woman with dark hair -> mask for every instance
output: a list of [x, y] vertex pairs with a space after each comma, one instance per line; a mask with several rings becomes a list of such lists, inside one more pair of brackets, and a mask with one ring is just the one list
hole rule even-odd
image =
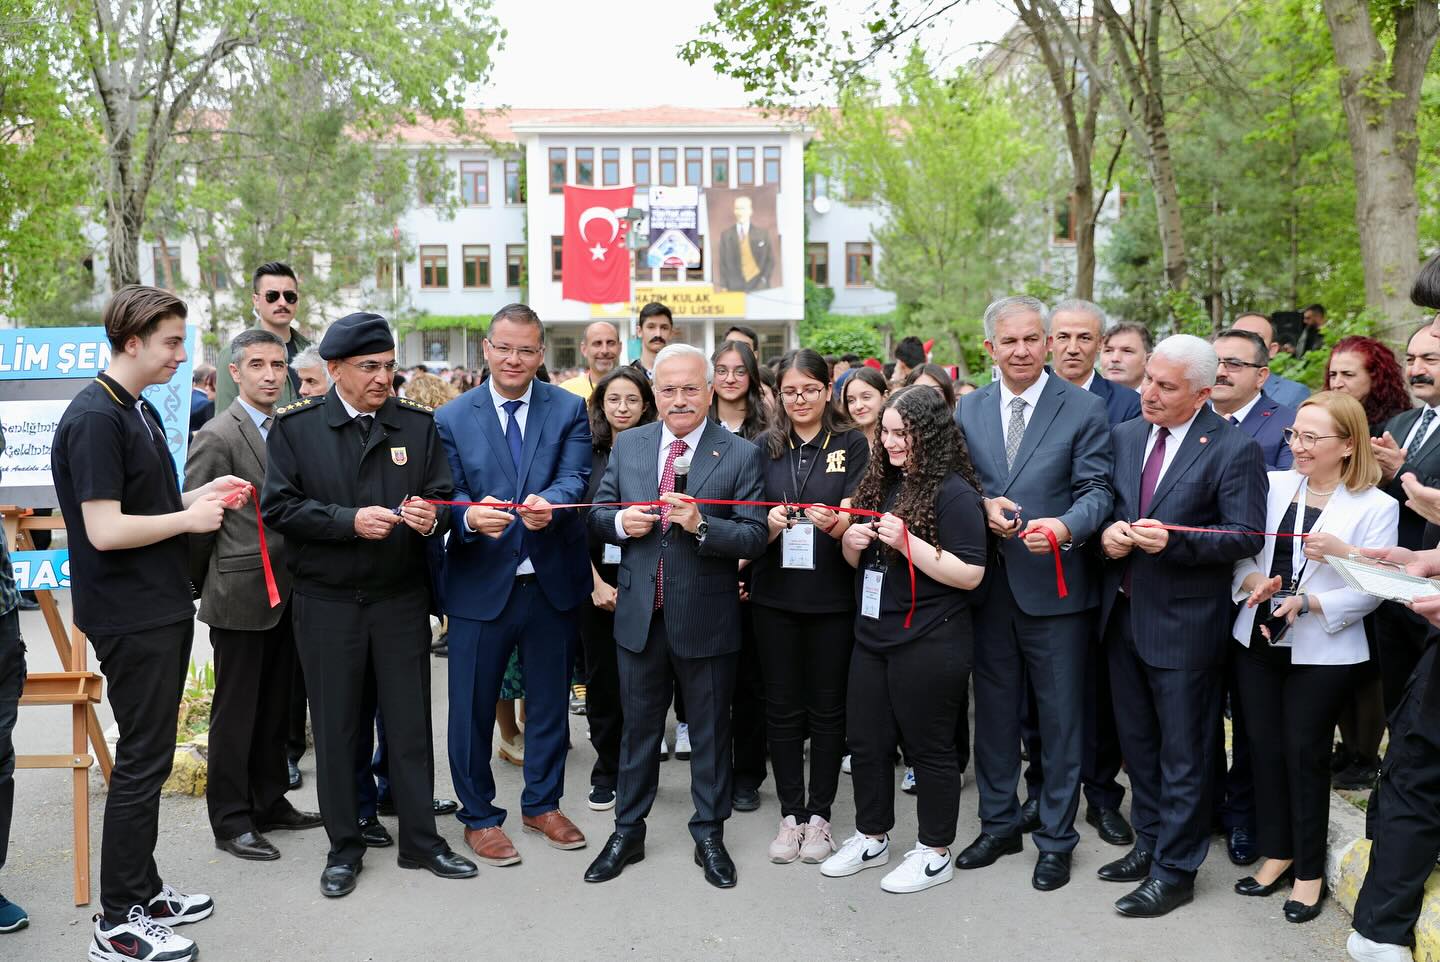
[[882, 373], [872, 368], [863, 366], [854, 370], [845, 381], [841, 394], [840, 413], [848, 419], [873, 445], [879, 422], [880, 412], [891, 388]]
[[767, 410], [758, 363], [749, 346], [741, 341], [730, 340], [722, 343], [712, 356], [714, 371], [714, 396], [710, 416], [733, 433], [752, 442], [765, 430]]
[[945, 400], [948, 407], [953, 411], [956, 399], [954, 381], [942, 366], [931, 363], [925, 363], [911, 370], [904, 382], [904, 386], [926, 386], [938, 391]]
[[[760, 443], [765, 452], [765, 501], [827, 505], [800, 510], [777, 505], [768, 512], [770, 546], [753, 567], [751, 607], [764, 684], [769, 752], [781, 809], [780, 829], [768, 852], [772, 863], [821, 862], [835, 851], [829, 824], [844, 752], [846, 684], [853, 644], [854, 601], [851, 570], [845, 563], [840, 544], [850, 516], [831, 510], [854, 494], [870, 455], [868, 441], [839, 418], [832, 408], [829, 364], [814, 350], [802, 349], [786, 356], [779, 368], [779, 403]], [[810, 737], [808, 797], [804, 743]]]
[[[593, 585], [591, 599], [582, 612], [580, 631], [586, 667], [586, 707], [592, 745], [597, 755], [592, 771], [588, 805], [594, 811], [610, 810], [615, 804], [623, 717], [620, 702], [617, 659], [613, 631], [620, 549], [618, 545], [607, 544], [592, 531], [588, 536]], [[592, 471], [583, 501], [592, 502], [608, 464], [615, 437], [624, 430], [656, 420], [656, 404], [649, 380], [643, 371], [627, 365], [615, 368], [596, 385], [587, 403], [592, 436]]]
[[[822, 874], [838, 878], [889, 862], [889, 832], [894, 826], [894, 753], [901, 740], [917, 774], [918, 843], [881, 882], [881, 889], [894, 893], [915, 892], [951, 880], [954, 871], [949, 849], [955, 837], [961, 782], [955, 739], [957, 716], [974, 656], [969, 593], [982, 581], [988, 540], [979, 482], [952, 412], [934, 389], [910, 387], [898, 390], [886, 402], [869, 466], [854, 499], [855, 506], [885, 512], [875, 523], [851, 524], [842, 541], [844, 557], [854, 568], [858, 610], [848, 684], [847, 715], [858, 831], [822, 865]], [[907, 573], [907, 555], [914, 565], [914, 593]]]
[[1413, 403], [1407, 390], [1403, 373], [1393, 351], [1377, 339], [1363, 336], [1349, 336], [1338, 341], [1332, 349], [1327, 365], [1326, 389], [1348, 394], [1362, 403], [1372, 437], [1379, 437], [1383, 432], [1385, 423], [1394, 416], [1411, 408]]

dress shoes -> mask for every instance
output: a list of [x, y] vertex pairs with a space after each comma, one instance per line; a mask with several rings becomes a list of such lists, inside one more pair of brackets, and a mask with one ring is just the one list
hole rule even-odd
[[325, 897], [336, 898], [346, 896], [355, 890], [358, 876], [363, 867], [360, 862], [327, 866], [322, 873], [321, 884], [321, 892]]
[[702, 867], [705, 880], [713, 886], [723, 889], [733, 888], [737, 883], [737, 873], [735, 864], [725, 847], [722, 839], [718, 837], [710, 837], [696, 843], [694, 854], [695, 865]]
[[257, 826], [261, 832], [284, 830], [298, 831], [316, 828], [323, 825], [323, 818], [318, 812], [304, 812], [289, 806], [288, 810], [269, 817]]
[[1320, 892], [1315, 904], [1310, 905], [1294, 900], [1287, 900], [1283, 906], [1283, 912], [1287, 921], [1293, 923], [1306, 923], [1321, 915], [1323, 904], [1328, 894], [1328, 886], [1323, 880]]
[[481, 828], [466, 828], [464, 833], [465, 841], [480, 861], [493, 866], [502, 867], [519, 863], [522, 858], [504, 831], [498, 825]]
[[446, 848], [415, 859], [404, 855], [397, 856], [397, 865], [403, 869], [426, 869], [439, 878], [451, 879], [462, 879], [474, 877], [478, 872], [477, 866], [468, 859]]
[[1194, 900], [1193, 884], [1181, 885], [1167, 882], [1150, 876], [1139, 887], [1116, 902], [1114, 907], [1122, 914], [1130, 917], [1149, 918], [1160, 917]]
[[962, 869], [976, 869], [990, 866], [1003, 855], [1020, 853], [1023, 848], [1023, 837], [1019, 834], [1005, 837], [982, 833], [958, 855], [955, 861], [955, 867]]
[[735, 811], [748, 812], [758, 810], [761, 803], [758, 789], [743, 788], [745, 789], [735, 789], [732, 794], [732, 807]]
[[376, 817], [364, 817], [359, 819], [358, 823], [362, 838], [366, 846], [378, 848], [387, 847], [393, 844], [393, 838], [383, 824]]
[[1252, 834], [1244, 828], [1232, 828], [1227, 835], [1227, 854], [1233, 864], [1243, 866], [1253, 864], [1259, 857], [1258, 848]]
[[1138, 882], [1146, 879], [1149, 875], [1153, 857], [1151, 853], [1142, 851], [1136, 847], [1120, 859], [1103, 865], [1097, 872], [1097, 877], [1104, 881], [1121, 882]]
[[280, 851], [264, 836], [256, 832], [247, 831], [229, 839], [216, 839], [216, 848], [245, 860], [264, 861], [276, 860], [281, 857]]
[[1032, 875], [1032, 884], [1035, 889], [1041, 891], [1051, 891], [1062, 887], [1070, 881], [1071, 853], [1041, 852]]
[[293, 761], [287, 761], [288, 773], [288, 790], [293, 791], [297, 790], [303, 785], [303, 778], [297, 762]]
[[39, 610], [40, 606], [38, 599], [34, 596], [33, 592], [22, 592], [18, 602], [18, 610], [27, 611], [32, 611]]
[[1021, 820], [1020, 831], [1027, 834], [1038, 830], [1040, 826], [1039, 798], [1033, 798], [1027, 800], [1021, 807]]
[[1261, 883], [1253, 876], [1247, 876], [1237, 881], [1234, 886], [1234, 891], [1239, 895], [1251, 897], [1268, 897], [1293, 877], [1293, 866], [1282, 872], [1275, 880], [1268, 884]]
[[609, 837], [599, 854], [587, 869], [583, 877], [586, 882], [606, 882], [618, 877], [626, 865], [643, 861], [645, 857], [643, 834], [635, 833], [627, 835], [615, 831]]
[[522, 816], [523, 832], [542, 835], [551, 847], [563, 850], [572, 850], [584, 848], [587, 843], [584, 835], [573, 822], [558, 809], [535, 816]]
[[1101, 840], [1114, 846], [1128, 846], [1134, 844], [1134, 834], [1130, 825], [1118, 810], [1092, 807], [1087, 807], [1086, 822], [1096, 829]]
[[[452, 800], [447, 799], [433, 798], [432, 803], [433, 814], [437, 817], [452, 814], [458, 810], [458, 803]], [[379, 814], [385, 816], [396, 816], [398, 813], [390, 796], [386, 796], [377, 802], [377, 809]]]

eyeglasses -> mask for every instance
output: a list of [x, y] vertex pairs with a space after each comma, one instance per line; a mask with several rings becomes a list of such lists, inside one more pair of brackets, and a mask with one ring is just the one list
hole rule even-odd
[[342, 362], [358, 369], [367, 376], [373, 376], [382, 371], [391, 374], [396, 371], [398, 366], [396, 361], [382, 362], [374, 361], [354, 362], [347, 359]]
[[785, 390], [780, 392], [780, 396], [784, 404], [794, 404], [798, 398], [802, 399], [807, 402], [812, 402], [818, 399], [823, 392], [823, 388], [814, 385], [797, 390]]
[[522, 361], [531, 362], [543, 355], [543, 350], [531, 347], [514, 347], [498, 345], [486, 339], [486, 343], [498, 359], [507, 359], [511, 357], [519, 357]]
[[704, 391], [703, 387], [695, 385], [686, 385], [682, 387], [670, 386], [657, 389], [655, 393], [666, 400], [672, 400], [682, 393], [685, 398], [691, 400], [697, 399]]
[[1303, 450], [1312, 449], [1318, 441], [1329, 438], [1338, 439], [1344, 439], [1344, 436], [1334, 435], [1318, 435], [1308, 432], [1297, 432], [1292, 428], [1287, 427], [1282, 431], [1284, 439], [1287, 444], [1294, 444], [1298, 441], [1299, 447]]
[[730, 368], [717, 366], [714, 370], [714, 375], [717, 380], [727, 380], [731, 378], [738, 380], [748, 376], [748, 372], [745, 367], [741, 366]]
[[296, 303], [298, 299], [298, 293], [293, 290], [278, 291], [274, 290], [267, 290], [263, 295], [265, 301], [270, 304], [274, 304], [283, 296], [286, 303], [292, 305]]
[[1220, 358], [1217, 365], [1221, 368], [1236, 370], [1247, 368], [1259, 369], [1268, 367], [1268, 364], [1260, 364], [1244, 361], [1237, 358]]

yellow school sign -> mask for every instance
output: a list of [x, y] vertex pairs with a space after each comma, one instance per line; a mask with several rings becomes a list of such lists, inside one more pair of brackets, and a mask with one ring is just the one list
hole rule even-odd
[[667, 305], [676, 319], [725, 318], [745, 318], [745, 297], [744, 292], [718, 292], [710, 285], [670, 285], [666, 286], [635, 286], [630, 304], [591, 305], [592, 318], [619, 318], [634, 317], [642, 306], [653, 301]]

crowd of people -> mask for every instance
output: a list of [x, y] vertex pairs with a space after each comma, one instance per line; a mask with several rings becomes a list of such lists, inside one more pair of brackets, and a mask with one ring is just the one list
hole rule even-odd
[[[101, 843], [101, 905], [86, 953], [92, 961], [195, 958], [196, 945], [173, 930], [211, 915], [213, 900], [170, 886], [154, 862], [160, 807], [198, 608], [216, 657], [207, 807], [217, 849], [244, 860], [280, 859], [273, 833], [323, 827], [330, 841], [320, 892], [335, 899], [355, 891], [368, 849], [396, 846], [398, 866], [457, 880], [522, 862], [491, 767], [495, 758], [522, 766], [521, 830], [560, 850], [590, 844], [562, 807], [576, 681], [595, 754], [586, 804], [615, 818], [583, 878], [609, 883], [642, 858], [662, 760], [689, 759], [695, 865], [719, 889], [738, 884], [724, 834], [733, 811], [755, 811], [771, 774], [779, 810], [767, 858], [839, 879], [884, 866], [883, 891], [919, 893], [1034, 846], [1033, 888], [1050, 892], [1070, 882], [1079, 814], [1117, 854], [1096, 876], [1129, 888], [1114, 904], [1125, 917], [1162, 917], [1189, 902], [1215, 833], [1233, 864], [1254, 867], [1233, 889], [1248, 898], [1284, 891], [1284, 918], [1302, 924], [1323, 910], [1329, 787], [1376, 787], [1369, 811], [1373, 858], [1349, 945], [1356, 960], [1406, 960], [1424, 883], [1440, 849], [1440, 684], [1433, 681], [1440, 601], [1382, 602], [1346, 583], [1327, 559], [1366, 557], [1440, 575], [1440, 316], [1415, 328], [1401, 364], [1382, 342], [1354, 336], [1332, 344], [1324, 389], [1316, 393], [1269, 370], [1279, 349], [1270, 317], [1244, 313], [1210, 340], [1113, 322], [1090, 301], [1002, 297], [983, 316], [992, 378], [981, 388], [929, 359], [930, 344], [904, 337], [890, 362], [795, 349], [761, 364], [755, 331], [734, 325], [711, 354], [677, 341], [670, 310], [655, 302], [638, 312], [639, 357], [623, 364], [621, 331], [601, 320], [584, 331], [581, 369], [547, 374], [544, 322], [523, 303], [501, 308], [486, 330], [483, 371], [399, 369], [387, 319], [364, 311], [336, 320], [313, 345], [292, 326], [301, 292], [293, 270], [276, 261], [254, 273], [256, 327], [233, 338], [206, 394], [181, 484], [145, 387], [167, 381], [184, 357], [185, 303], [162, 289], [121, 289], [103, 312], [112, 364], [69, 405], [54, 438], [53, 477], [70, 538], [74, 622], [94, 646], [120, 733]], [[13, 802], [11, 730], [25, 669], [8, 558], [0, 600], [0, 866]], [[456, 799], [435, 798], [431, 685], [432, 617], [445, 623], [447, 756]], [[299, 811], [285, 796], [300, 785], [308, 708], [320, 811]], [[966, 770], [972, 770], [981, 832], [961, 846], [956, 837]], [[917, 835], [894, 854], [897, 782], [916, 801]], [[1440, 264], [1428, 264], [1414, 283], [1416, 305], [1440, 310]], [[452, 814], [462, 823], [466, 854], [452, 850], [435, 819]], [[856, 811], [852, 826], [834, 821], [845, 773]], [[0, 897], [0, 932], [24, 926], [24, 910]]]

